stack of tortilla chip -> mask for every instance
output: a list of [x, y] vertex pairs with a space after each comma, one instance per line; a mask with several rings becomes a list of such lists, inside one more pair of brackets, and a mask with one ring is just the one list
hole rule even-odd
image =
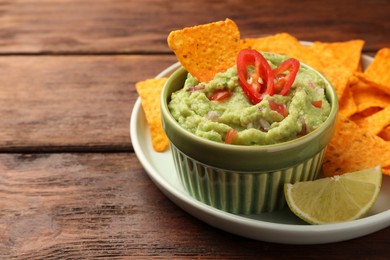
[[[329, 79], [336, 90], [339, 100], [339, 114], [336, 132], [328, 147], [323, 167], [325, 176], [331, 176], [362, 169], [381, 165], [384, 174], [390, 175], [390, 48], [384, 48], [379, 51], [371, 64], [364, 71], [361, 67], [361, 55], [364, 44], [364, 40], [355, 40], [331, 43], [315, 42], [309, 45], [303, 44], [293, 36], [287, 33], [280, 33], [265, 37], [241, 39], [239, 30], [233, 20], [227, 19], [223, 21], [186, 28], [171, 32], [168, 38], [168, 44], [187, 71], [201, 81], [207, 82], [213, 78], [216, 73], [223, 71], [234, 65], [237, 54], [242, 49], [248, 48], [266, 52], [274, 52], [295, 58], [313, 67], [322, 73]], [[162, 88], [162, 84], [154, 86]], [[147, 100], [142, 100], [144, 106]], [[154, 110], [150, 113], [160, 113]]]

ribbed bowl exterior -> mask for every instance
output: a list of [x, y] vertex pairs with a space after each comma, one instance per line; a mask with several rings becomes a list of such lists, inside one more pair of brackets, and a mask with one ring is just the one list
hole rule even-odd
[[211, 206], [224, 211], [236, 214], [257, 214], [265, 212], [270, 212], [281, 209], [286, 205], [283, 190], [284, 183], [293, 183], [299, 181], [306, 181], [315, 179], [320, 171], [325, 151], [324, 149], [307, 160], [298, 162], [294, 165], [288, 168], [268, 172], [258, 171], [247, 172], [231, 171], [208, 166], [193, 159], [184, 154], [171, 143], [171, 148], [175, 166], [180, 179], [185, 189], [191, 196], [204, 203]]

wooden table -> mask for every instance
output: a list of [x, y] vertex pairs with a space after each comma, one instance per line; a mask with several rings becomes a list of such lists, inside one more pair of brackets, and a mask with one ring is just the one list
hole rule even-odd
[[119, 0], [60, 0], [52, 1], [26, 0], [14, 1], [0, 0], [0, 237], [0, 259], [73, 258], [79, 259], [104, 257], [119, 258], [125, 257], [146, 258], [157, 256], [169, 258], [269, 258], [284, 257], [387, 258], [390, 252], [390, 227], [360, 238], [338, 243], [306, 246], [284, 245], [246, 239], [214, 228], [188, 214], [170, 201], [151, 181], [134, 153], [129, 135], [129, 119], [137, 97], [134, 85], [137, 81], [152, 77], [177, 60], [165, 43], [169, 31], [183, 27], [231, 18], [237, 23], [244, 38], [287, 31], [301, 40], [338, 41], [365, 39], [364, 53], [372, 55], [380, 48], [390, 46], [390, 3], [386, 0], [364, 1], [288, 1], [284, 0], [262, 1], [231, 1]]

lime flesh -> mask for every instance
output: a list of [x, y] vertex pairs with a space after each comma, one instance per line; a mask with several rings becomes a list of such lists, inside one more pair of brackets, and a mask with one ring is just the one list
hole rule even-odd
[[285, 184], [284, 189], [285, 196], [289, 207], [293, 213], [306, 222], [313, 224], [326, 224], [342, 222], [354, 220], [362, 217], [367, 214], [375, 202], [379, 194], [382, 181], [381, 166], [366, 169], [337, 176], [319, 179], [314, 181], [300, 182], [293, 184]]

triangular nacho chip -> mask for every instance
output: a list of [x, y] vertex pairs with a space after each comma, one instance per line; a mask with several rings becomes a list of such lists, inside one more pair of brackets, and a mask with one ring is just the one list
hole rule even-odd
[[273, 52], [287, 56], [294, 57], [296, 53], [301, 53], [302, 46], [300, 42], [296, 38], [291, 35], [287, 33], [279, 33], [274, 35], [256, 38], [247, 38], [241, 40], [241, 49], [254, 49], [258, 51], [267, 52]]
[[[366, 130], [361, 128], [356, 124], [350, 120], [342, 116], [339, 116], [336, 131], [328, 147], [324, 160], [323, 169], [324, 175], [328, 177], [354, 171], [372, 167], [379, 165], [383, 168], [390, 167], [390, 143], [374, 135], [367, 133]], [[390, 172], [384, 171], [382, 172], [390, 174]]]
[[240, 34], [236, 24], [231, 19], [226, 19], [225, 21], [221, 21], [185, 28], [181, 30], [172, 31], [168, 37], [168, 45], [174, 52], [177, 58], [186, 70], [193, 76], [202, 82], [207, 82], [214, 78], [215, 74], [226, 70], [235, 64], [237, 55], [240, 49]]
[[168, 78], [164, 78], [154, 79], [149, 79], [142, 81], [136, 83], [136, 89], [140, 96], [141, 100], [142, 107], [144, 111], [147, 122], [150, 128], [150, 132], [152, 140], [152, 145], [156, 152], [161, 152], [166, 150], [169, 144], [168, 139], [163, 129], [160, 108], [160, 97], [162, 89]]
[[380, 137], [385, 140], [389, 142], [390, 140], [390, 125], [386, 127], [377, 135]]
[[350, 88], [352, 92], [352, 95], [357, 107], [357, 113], [359, 113], [370, 108], [375, 107], [382, 109], [390, 105], [390, 95], [386, 94], [380, 87], [379, 89], [377, 84], [366, 79], [362, 73], [355, 73], [354, 76], [356, 77], [351, 77], [350, 84]]
[[[310, 50], [315, 53], [314, 57], [319, 65], [311, 65], [314, 67], [325, 75], [329, 79], [336, 90], [340, 102], [342, 99], [344, 94], [349, 94], [345, 92], [349, 79], [354, 72], [360, 70], [360, 63], [361, 53], [364, 43], [362, 40], [352, 40], [352, 41], [328, 43], [315, 42], [310, 46]], [[310, 61], [306, 61], [310, 64]]]
[[390, 87], [390, 48], [384, 48], [380, 50], [379, 50], [374, 58], [373, 62], [368, 66], [364, 73], [369, 79], [382, 85], [387, 86], [389, 89]]
[[377, 112], [371, 114], [371, 115], [359, 118], [353, 121], [357, 123], [361, 128], [367, 130], [367, 132], [374, 135], [378, 135], [388, 126], [390, 126], [390, 106], [387, 106], [387, 107]]
[[348, 88], [348, 85], [344, 91], [344, 94], [341, 99], [339, 103], [339, 113], [344, 116], [348, 118], [357, 112], [357, 106], [353, 98], [353, 94], [349, 86]]
[[314, 42], [309, 48], [319, 55], [324, 67], [329, 66], [337, 66], [341, 68], [352, 72], [360, 70], [360, 64], [361, 54], [364, 43], [364, 41], [360, 40], [350, 40], [352, 41], [338, 42], [327, 43], [321, 42]]
[[362, 82], [375, 88], [382, 91], [387, 94], [390, 95], [390, 85], [384, 85], [374, 80], [378, 80], [380, 78], [375, 79], [371, 79], [366, 73], [359, 72], [355, 72], [353, 76], [355, 78], [355, 82], [357, 80], [363, 81]]

